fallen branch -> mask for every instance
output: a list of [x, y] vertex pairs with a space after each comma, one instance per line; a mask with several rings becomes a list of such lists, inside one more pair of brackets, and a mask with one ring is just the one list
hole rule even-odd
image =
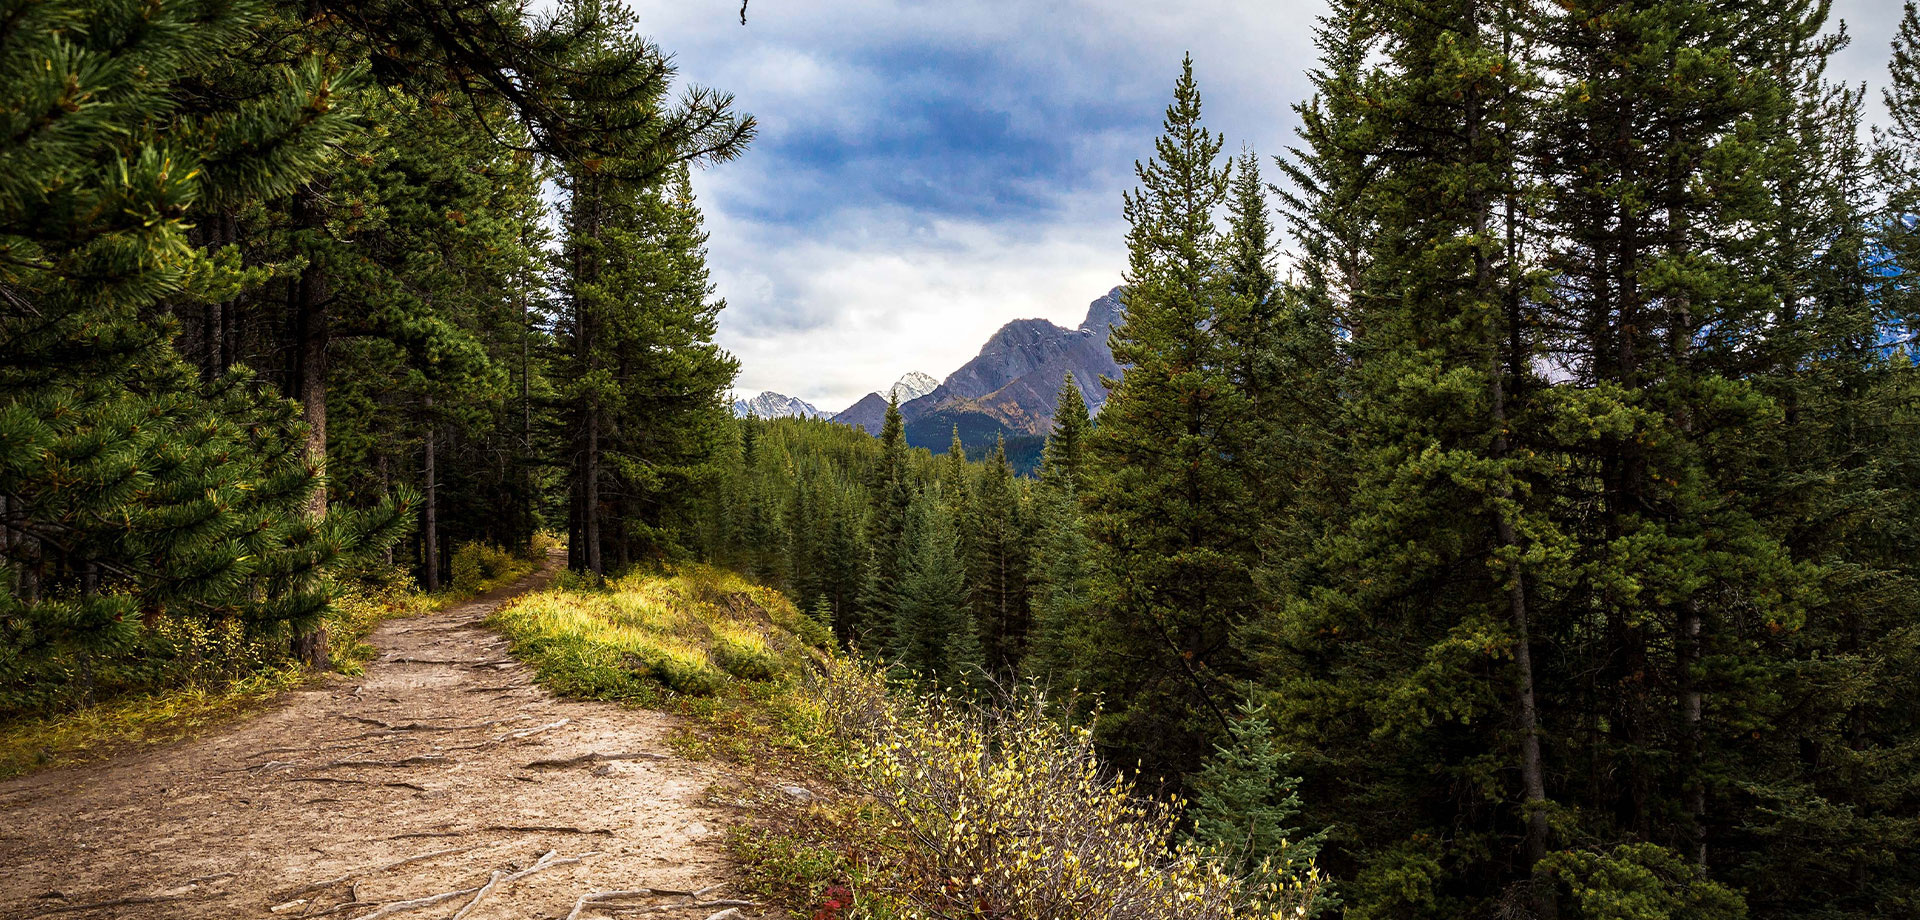
[[501, 881], [504, 874], [502, 870], [495, 870], [491, 875], [487, 883], [478, 890], [472, 900], [454, 914], [451, 920], [464, 920]]
[[573, 766], [586, 763], [628, 760], [667, 760], [667, 755], [645, 752], [611, 753], [591, 752], [567, 758], [537, 760], [526, 764], [526, 768], [553, 768]]
[[353, 920], [371, 920], [402, 912], [436, 905], [478, 892], [480, 888], [469, 888], [411, 900], [386, 903], [374, 912], [360, 916]]

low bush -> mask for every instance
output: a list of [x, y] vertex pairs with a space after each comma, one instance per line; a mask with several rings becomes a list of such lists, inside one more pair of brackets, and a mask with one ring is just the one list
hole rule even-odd
[[1138, 796], [1128, 779], [1100, 763], [1089, 732], [1057, 720], [1039, 698], [1020, 698], [998, 707], [970, 706], [931, 696], [895, 691], [881, 674], [862, 662], [838, 658], [826, 664], [818, 691], [824, 727], [841, 746], [856, 796], [876, 804], [890, 850], [856, 860], [887, 869], [855, 889], [869, 917], [1037, 920], [1293, 920], [1310, 914], [1319, 877], [1310, 869], [1298, 877], [1258, 871], [1242, 878], [1228, 873], [1229, 855], [1178, 838], [1182, 803]]
[[452, 585], [457, 592], [474, 593], [482, 591], [490, 584], [518, 577], [529, 570], [529, 560], [523, 556], [518, 556], [494, 544], [475, 541], [462, 544], [456, 548], [451, 563]]
[[[125, 744], [163, 742], [186, 737], [210, 725], [257, 709], [311, 676], [288, 659], [285, 629], [249, 627], [240, 621], [162, 614], [149, 621], [134, 645], [111, 656], [82, 656], [65, 649], [39, 650], [31, 656], [0, 641], [0, 778], [41, 767], [97, 757]], [[362, 567], [342, 577], [349, 584], [324, 615], [337, 670], [353, 672], [372, 650], [361, 641], [380, 621], [429, 609], [437, 602], [415, 591], [410, 580], [394, 571]]]

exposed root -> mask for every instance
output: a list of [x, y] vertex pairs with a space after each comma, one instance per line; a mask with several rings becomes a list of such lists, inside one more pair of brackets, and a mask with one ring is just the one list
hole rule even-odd
[[504, 872], [496, 869], [491, 875], [487, 883], [476, 892], [472, 900], [454, 914], [451, 920], [464, 920], [502, 880]]
[[667, 755], [645, 752], [611, 753], [591, 752], [567, 758], [537, 760], [526, 764], [526, 768], [555, 768], [573, 766], [587, 763], [629, 760], [668, 760]]
[[505, 733], [497, 737], [473, 744], [449, 747], [445, 750], [454, 751], [471, 750], [525, 739], [570, 724], [571, 719], [561, 719], [555, 722]]
[[336, 760], [319, 766], [318, 769], [327, 769], [341, 767], [397, 767], [449, 763], [449, 758], [444, 754], [423, 754], [391, 761], [356, 759], [346, 759]]
[[314, 892], [321, 891], [370, 875], [437, 858], [467, 852], [474, 849], [471, 845], [435, 851], [364, 869], [352, 871], [338, 877], [269, 895], [269, 901], [282, 902]]
[[584, 835], [597, 835], [612, 836], [614, 832], [608, 829], [586, 829], [570, 826], [516, 825], [489, 825], [479, 829], [484, 831], [495, 832], [534, 833], [562, 833]]
[[440, 904], [476, 893], [482, 889], [476, 887], [429, 896], [411, 900], [385, 903], [372, 913], [362, 915], [353, 920], [372, 920], [390, 915]]
[[325, 783], [363, 785], [375, 785], [394, 788], [400, 788], [423, 792], [431, 791], [426, 787], [414, 783], [402, 782], [380, 782], [350, 778], [322, 777], [290, 777], [285, 781], [292, 782]]

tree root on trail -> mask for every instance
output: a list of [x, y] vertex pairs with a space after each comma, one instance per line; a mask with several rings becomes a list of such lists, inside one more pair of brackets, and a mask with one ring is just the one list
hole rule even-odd
[[470, 851], [474, 847], [465, 846], [435, 851], [364, 869], [352, 871], [338, 877], [269, 895], [269, 901], [279, 903], [311, 893], [328, 889], [368, 875], [380, 873], [423, 861]]
[[327, 769], [341, 767], [396, 767], [451, 763], [450, 759], [444, 754], [435, 753], [413, 756], [391, 761], [356, 759], [349, 758], [332, 761], [317, 767], [317, 769]]
[[408, 782], [374, 782], [374, 780], [354, 780], [345, 776], [288, 776], [285, 782], [334, 782], [348, 786], [387, 786], [396, 789], [413, 789], [413, 791], [433, 791], [425, 786]]
[[645, 752], [613, 753], [589, 752], [572, 757], [566, 758], [537, 760], [526, 764], [526, 768], [556, 768], [580, 765], [584, 763], [630, 760], [668, 760], [667, 755]]

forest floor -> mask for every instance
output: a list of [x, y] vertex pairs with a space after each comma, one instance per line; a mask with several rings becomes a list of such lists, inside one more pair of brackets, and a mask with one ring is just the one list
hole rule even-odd
[[[535, 575], [446, 611], [385, 622], [367, 640], [379, 651], [360, 677], [336, 677], [287, 694], [277, 709], [200, 738], [0, 782], [0, 918], [288, 918], [326, 916], [354, 920], [397, 915], [471, 920], [629, 916], [704, 920], [729, 908], [738, 874], [726, 852], [723, 830], [739, 816], [709, 802], [708, 791], [728, 768], [722, 763], [685, 761], [667, 747], [680, 717], [607, 703], [558, 700], [532, 683], [530, 670], [508, 656], [506, 640], [480, 624], [504, 601], [550, 582], [561, 560], [552, 558]], [[626, 895], [582, 904], [582, 897], [604, 891]]]

